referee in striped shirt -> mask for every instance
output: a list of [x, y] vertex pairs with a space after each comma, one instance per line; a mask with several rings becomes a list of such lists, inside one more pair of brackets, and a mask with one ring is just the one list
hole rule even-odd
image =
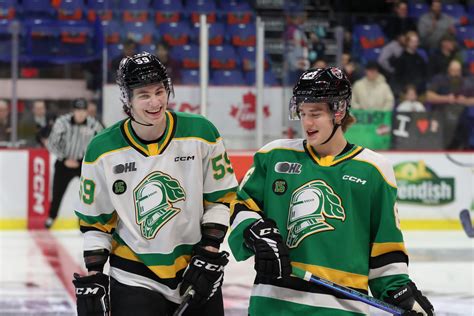
[[93, 118], [88, 116], [87, 107], [87, 101], [84, 99], [77, 99], [73, 101], [73, 111], [58, 118], [54, 124], [47, 143], [47, 147], [50, 152], [55, 155], [57, 159], [55, 165], [53, 183], [53, 195], [48, 218], [45, 223], [45, 227], [48, 229], [53, 225], [54, 221], [57, 216], [63, 196], [70, 181], [75, 177], [80, 176], [81, 168], [81, 162], [85, 153], [88, 144], [93, 137], [103, 128], [100, 122]]

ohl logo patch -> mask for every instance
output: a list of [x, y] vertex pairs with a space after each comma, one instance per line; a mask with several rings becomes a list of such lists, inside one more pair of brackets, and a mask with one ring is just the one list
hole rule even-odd
[[286, 243], [289, 248], [295, 248], [305, 238], [310, 235], [320, 232], [335, 229], [325, 221], [327, 217], [345, 221], [345, 212], [340, 198], [327, 183], [321, 180], [314, 180], [305, 184], [294, 191], [291, 197], [287, 224], [288, 232]]
[[136, 221], [140, 226], [142, 236], [147, 239], [151, 239], [155, 237], [160, 228], [164, 225], [180, 212], [181, 209], [174, 207], [173, 203], [186, 199], [185, 191], [178, 181], [170, 176], [159, 171], [155, 171], [142, 180], [140, 184], [134, 189], [133, 194], [136, 217]]

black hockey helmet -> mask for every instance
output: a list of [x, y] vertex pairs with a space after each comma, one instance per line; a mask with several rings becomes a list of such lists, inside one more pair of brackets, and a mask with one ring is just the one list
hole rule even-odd
[[174, 91], [171, 79], [167, 73], [166, 68], [157, 57], [147, 52], [143, 52], [129, 57], [124, 57], [121, 61], [117, 73], [117, 79], [116, 81], [120, 88], [122, 95], [122, 100], [125, 111], [129, 116], [131, 95], [133, 89], [156, 83], [162, 82], [169, 95], [174, 96]]
[[350, 107], [350, 102], [352, 93], [350, 82], [341, 69], [334, 67], [326, 68], [313, 68], [306, 71], [302, 74], [293, 89], [293, 95], [289, 103], [290, 115], [290, 120], [299, 120], [299, 106], [303, 103], [328, 103], [330, 108], [333, 113], [342, 112]]

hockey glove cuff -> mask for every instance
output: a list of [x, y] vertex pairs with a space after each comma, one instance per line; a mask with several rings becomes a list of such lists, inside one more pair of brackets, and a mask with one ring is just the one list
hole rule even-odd
[[81, 276], [75, 272], [73, 282], [76, 291], [77, 305], [77, 310], [78, 316], [105, 316], [109, 315], [110, 306], [109, 293], [109, 276], [100, 272], [95, 274], [86, 276]]
[[260, 219], [244, 231], [244, 237], [246, 246], [255, 252], [255, 266], [254, 266], [258, 276], [273, 279], [278, 279], [289, 276], [291, 273], [291, 264], [288, 249], [284, 243], [281, 235], [274, 221], [270, 219]]
[[401, 307], [407, 311], [402, 316], [426, 316], [424, 315], [430, 316], [434, 315], [434, 309], [432, 305], [425, 296], [422, 295], [421, 291], [418, 290], [412, 281], [404, 286], [394, 291], [389, 292], [389, 297], [385, 301], [389, 303]]

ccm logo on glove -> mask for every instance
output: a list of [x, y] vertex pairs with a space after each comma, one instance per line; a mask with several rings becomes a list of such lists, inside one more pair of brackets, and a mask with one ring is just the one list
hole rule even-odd
[[99, 287], [95, 287], [93, 288], [88, 287], [86, 288], [76, 288], [76, 294], [78, 295], [82, 295], [97, 294], [100, 288]]
[[199, 259], [197, 259], [194, 261], [194, 265], [198, 267], [206, 269], [206, 270], [220, 272], [224, 270], [224, 266], [223, 265], [219, 265], [208, 263]]
[[264, 236], [272, 233], [276, 234], [280, 234], [279, 230], [277, 229], [279, 228], [265, 228], [260, 230], [260, 236]]

